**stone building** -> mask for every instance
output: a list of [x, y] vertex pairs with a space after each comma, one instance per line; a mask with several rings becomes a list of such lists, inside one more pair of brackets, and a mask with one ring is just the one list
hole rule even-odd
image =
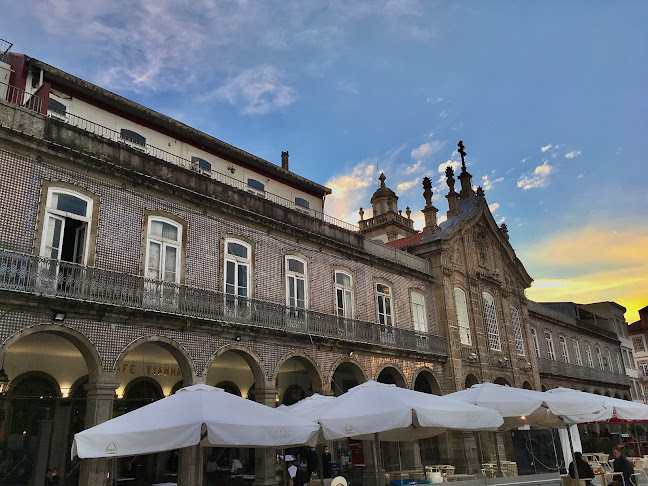
[[648, 398], [648, 306], [639, 310], [640, 319], [634, 322], [629, 325], [629, 333], [634, 352], [634, 358], [644, 396]]
[[[33, 466], [33, 477], [43, 477], [46, 467], [58, 467], [72, 485], [76, 463], [68, 458], [73, 433], [174, 392], [180, 387], [202, 381], [269, 405], [292, 403], [312, 393], [339, 394], [368, 378], [428, 392], [447, 392], [442, 366], [446, 359], [446, 341], [439, 331], [432, 287], [435, 277], [428, 261], [364, 237], [357, 229], [321, 213], [328, 189], [289, 171], [287, 151], [280, 167], [27, 56], [9, 53], [1, 67], [11, 75], [0, 96], [0, 292], [0, 357], [9, 383], [4, 383], [0, 436], [9, 453], [3, 464], [9, 471], [26, 456]], [[150, 482], [158, 482], [173, 472], [174, 456], [168, 453], [138, 458], [138, 472]], [[254, 461], [257, 484], [275, 484], [275, 457], [273, 451], [257, 451], [244, 458], [248, 466]], [[179, 479], [186, 484], [199, 484], [201, 454], [198, 449], [180, 451]], [[107, 469], [105, 459], [81, 462], [79, 484], [104, 485]], [[420, 464], [420, 453], [411, 447], [403, 450], [403, 461]], [[370, 471], [371, 453], [364, 457]]]

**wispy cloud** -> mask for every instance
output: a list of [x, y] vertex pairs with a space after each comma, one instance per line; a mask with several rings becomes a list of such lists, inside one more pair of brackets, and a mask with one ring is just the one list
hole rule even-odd
[[437, 140], [425, 143], [416, 148], [411, 151], [411, 157], [414, 159], [421, 159], [432, 155], [436, 153], [441, 149], [444, 144], [444, 142]]
[[492, 213], [493, 213], [501, 206], [497, 203], [493, 203], [488, 206], [491, 212]]
[[581, 155], [581, 151], [572, 151], [565, 154], [565, 158], [571, 159]]
[[227, 80], [224, 84], [215, 91], [216, 96], [227, 101], [233, 105], [241, 107], [243, 114], [266, 114], [277, 109], [290, 105], [295, 101], [295, 94], [293, 88], [284, 83], [284, 73], [274, 66], [268, 65], [264, 65], [244, 70], [236, 76]]
[[440, 112], [439, 114], [440, 118], [445, 119], [446, 119], [448, 115], [447, 111], [443, 110], [445, 111]]
[[405, 192], [419, 183], [418, 179], [413, 179], [415, 180], [399, 183], [397, 186], [397, 190], [398, 194], [401, 194]]
[[351, 223], [356, 224], [359, 218], [357, 211], [362, 205], [366, 205], [369, 201], [368, 194], [371, 188], [374, 184], [376, 173], [376, 159], [361, 162], [352, 169], [349, 173], [345, 173], [334, 176], [326, 182], [326, 186], [332, 190], [332, 194], [326, 197], [326, 209], [327, 213]]
[[410, 166], [409, 166], [404, 169], [404, 174], [409, 175], [416, 173], [420, 171], [422, 166], [422, 162], [423, 161], [419, 160], [414, 164]]
[[548, 176], [555, 170], [546, 160], [542, 165], [536, 167], [533, 172], [521, 176], [516, 185], [524, 190], [541, 187], [546, 187], [548, 184]]
[[444, 100], [444, 98], [439, 97], [433, 98], [435, 97], [429, 97], [426, 99], [426, 103], [430, 104], [434, 104], [443, 102]]
[[500, 182], [504, 180], [504, 178], [503, 177], [492, 180], [489, 179], [488, 175], [486, 175], [482, 177], [482, 186], [484, 190], [488, 190], [492, 189], [495, 184]]
[[545, 152], [552, 148], [552, 146], [553, 145], [549, 144], [548, 145], [541, 147], [541, 151], [544, 152]]

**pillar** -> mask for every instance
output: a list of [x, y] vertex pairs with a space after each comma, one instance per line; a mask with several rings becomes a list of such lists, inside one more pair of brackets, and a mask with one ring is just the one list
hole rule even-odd
[[419, 442], [418, 440], [411, 440], [413, 441], [399, 442], [402, 462], [402, 468], [408, 470], [416, 470], [423, 471], [423, 466], [421, 460], [421, 454]]
[[[255, 451], [255, 478], [253, 486], [274, 486], [278, 485], [275, 472], [276, 456], [276, 448], [257, 448]], [[264, 389], [255, 390], [256, 402], [275, 408], [276, 404], [277, 388], [266, 388]]]
[[178, 477], [178, 486], [198, 486], [203, 484], [203, 459], [202, 448], [200, 444], [180, 449], [179, 454]]
[[68, 441], [68, 435], [71, 417], [72, 406], [64, 400], [57, 400], [54, 412], [54, 416], [52, 434], [50, 446], [48, 466], [52, 468], [58, 468], [62, 475], [66, 473], [65, 468], [67, 458], [71, 452], [67, 449]]
[[[87, 392], [86, 415], [84, 425], [86, 429], [109, 420], [112, 416], [113, 406], [115, 391], [119, 385], [118, 383], [96, 383], [84, 385]], [[106, 476], [108, 472], [108, 459], [104, 458], [86, 459], [82, 460], [80, 468], [80, 477], [79, 484], [86, 486], [104, 486], [106, 483]]]

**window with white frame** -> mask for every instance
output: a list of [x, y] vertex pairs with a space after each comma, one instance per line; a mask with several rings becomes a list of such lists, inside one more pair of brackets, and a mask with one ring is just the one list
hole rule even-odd
[[520, 320], [519, 313], [516, 307], [511, 306], [510, 309], [511, 318], [514, 334], [514, 336], [517, 354], [521, 356], [525, 356], [524, 341], [521, 326]]
[[494, 299], [492, 295], [487, 292], [483, 292], [482, 297], [483, 297], [484, 313], [487, 329], [489, 345], [490, 349], [497, 351], [501, 351], [501, 344]]
[[411, 300], [411, 309], [413, 322], [415, 331], [427, 333], [428, 331], [426, 312], [424, 297], [421, 293], [412, 291], [410, 296]]
[[569, 363], [570, 363], [570, 359], [566, 340], [564, 336], [559, 336], [559, 341], [560, 343], [563, 360], [564, 362]]
[[181, 239], [182, 235], [181, 226], [177, 223], [167, 219], [158, 217], [149, 217], [148, 226], [146, 268], [146, 277], [150, 279], [171, 283], [179, 283], [180, 279], [180, 274], [179, 269], [181, 248], [182, 246]]
[[87, 264], [87, 256], [89, 227], [92, 217], [93, 203], [92, 199], [73, 191], [54, 187], [47, 190], [46, 209], [40, 255], [49, 258], [83, 265]]
[[554, 360], [556, 359], [555, 354], [552, 336], [549, 332], [545, 332], [545, 337], [547, 349], [547, 354], [549, 359]]
[[530, 329], [531, 332], [532, 340], [536, 357], [540, 358], [539, 344], [536, 330], [533, 328]]
[[574, 355], [576, 360], [576, 364], [580, 366], [583, 366], [582, 358], [580, 348], [579, 342], [575, 339], [574, 338], [573, 343]]
[[224, 286], [226, 294], [235, 296], [242, 299], [250, 297], [250, 282], [252, 255], [251, 246], [247, 243], [243, 241], [235, 239], [226, 239], [224, 246], [224, 263], [225, 267], [224, 278]]
[[603, 361], [603, 358], [600, 347], [598, 346], [596, 346], [596, 354], [598, 363], [601, 370], [604, 370], [605, 368]]
[[606, 350], [607, 366], [609, 370], [609, 371], [614, 372], [614, 368], [610, 350], [608, 349]]
[[460, 288], [455, 288], [454, 291], [455, 306], [457, 317], [461, 344], [472, 345], [471, 333], [470, 328], [469, 321], [465, 291]]
[[290, 307], [301, 309], [306, 309], [308, 305], [307, 272], [307, 262], [294, 256], [285, 256], [286, 287], [286, 305]]
[[622, 365], [621, 355], [620, 353], [616, 353], [616, 360], [618, 373], [622, 374], [625, 373], [625, 370]]
[[627, 366], [631, 369], [634, 369], [634, 361], [633, 352], [630, 350], [626, 350], [629, 360], [629, 366]]
[[645, 347], [644, 343], [643, 338], [642, 336], [637, 336], [632, 339], [634, 350], [636, 352], [643, 352], [645, 351]]
[[648, 376], [648, 361], [639, 361], [638, 363], [640, 371], [643, 376]]
[[335, 271], [336, 310], [337, 316], [347, 318], [354, 318], [354, 308], [353, 303], [354, 299], [353, 288], [353, 279], [350, 273], [340, 271]]
[[376, 296], [378, 312], [378, 319], [380, 324], [391, 326], [393, 325], [392, 293], [390, 286], [380, 283], [376, 283]]
[[593, 358], [592, 357], [591, 346], [588, 344], [586, 344], [586, 356], [588, 364], [588, 365], [590, 368], [594, 368]]
[[622, 349], [622, 355], [623, 361], [625, 368], [630, 368], [630, 364], [629, 355], [626, 349]]

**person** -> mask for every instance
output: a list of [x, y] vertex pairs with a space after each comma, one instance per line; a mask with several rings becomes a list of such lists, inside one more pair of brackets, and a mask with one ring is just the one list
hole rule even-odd
[[121, 477], [124, 478], [130, 478], [135, 479], [137, 475], [135, 467], [133, 465], [133, 461], [131, 460], [127, 460], [129, 461], [126, 461], [125, 465], [121, 473]]
[[211, 486], [216, 484], [218, 477], [218, 456], [214, 453], [212, 453], [209, 458], [205, 465], [205, 473], [208, 485]]
[[45, 477], [45, 485], [48, 486], [52, 486], [59, 485], [60, 483], [60, 478], [57, 473], [56, 469], [47, 469]]
[[[585, 479], [587, 486], [591, 486], [591, 481], [595, 476], [595, 475], [591, 467], [582, 457], [582, 452], [576, 452], [574, 453], [579, 479]], [[575, 478], [574, 462], [569, 463], [569, 475], [571, 478]]]
[[331, 478], [332, 469], [331, 465], [332, 457], [329, 450], [328, 446], [325, 446], [322, 456], [323, 472], [324, 478]]
[[613, 481], [607, 486], [635, 486], [633, 474], [634, 474], [634, 468], [628, 459], [622, 454], [618, 448], [614, 448], [611, 455], [614, 457], [613, 466], [613, 471], [616, 473], [622, 473], [613, 475]]
[[241, 474], [243, 470], [243, 465], [241, 461], [236, 457], [234, 457], [231, 467], [231, 474]]

